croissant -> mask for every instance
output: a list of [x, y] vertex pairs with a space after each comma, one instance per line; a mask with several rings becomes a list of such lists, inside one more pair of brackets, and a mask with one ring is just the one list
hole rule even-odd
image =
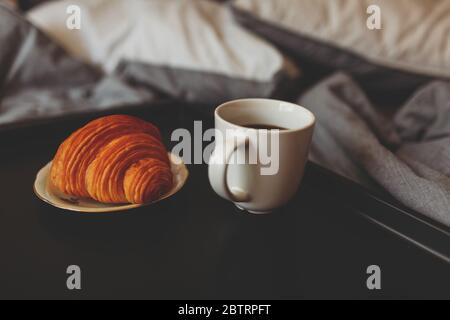
[[71, 196], [83, 198], [91, 198], [100, 202], [117, 204], [124, 203], [143, 204], [157, 199], [171, 189], [173, 178], [166, 149], [162, 142], [161, 135], [158, 128], [152, 124], [131, 116], [115, 115], [101, 118], [93, 121], [75, 132], [61, 144], [53, 160], [50, 178], [53, 185], [60, 191]]

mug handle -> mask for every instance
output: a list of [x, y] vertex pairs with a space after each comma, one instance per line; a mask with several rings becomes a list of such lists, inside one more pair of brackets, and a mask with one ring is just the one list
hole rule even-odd
[[209, 167], [209, 175], [210, 181], [215, 191], [232, 201], [238, 203], [248, 202], [251, 201], [251, 197], [246, 191], [240, 190], [231, 190], [228, 185], [227, 176], [229, 164], [232, 155], [243, 145], [247, 148], [249, 144], [249, 137], [238, 138], [237, 144], [235, 141], [226, 140], [223, 150], [216, 149], [210, 160]]

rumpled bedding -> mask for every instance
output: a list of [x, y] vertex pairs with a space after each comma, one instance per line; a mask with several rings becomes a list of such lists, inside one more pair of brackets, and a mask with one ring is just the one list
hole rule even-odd
[[101, 72], [71, 57], [49, 39], [10, 8], [0, 4], [0, 127], [55, 117], [68, 114], [109, 109], [126, 105], [140, 104], [154, 99], [155, 94], [149, 90], [143, 91], [131, 87], [115, 75], [106, 76]]
[[[109, 74], [119, 74], [130, 83], [156, 90], [169, 97], [190, 102], [217, 105], [229, 100], [251, 96], [258, 97], [273, 97], [285, 83], [292, 81], [300, 76], [300, 72], [294, 63], [272, 45], [236, 23], [232, 12], [229, 7], [209, 0], [155, 0], [151, 1], [131, 0], [62, 0], [49, 2], [35, 8], [26, 14], [31, 22], [74, 56], [80, 58], [88, 64], [97, 66]], [[78, 5], [82, 13], [82, 26], [80, 30], [69, 30], [66, 26], [66, 15], [62, 14], [69, 5]]]
[[[107, 110], [130, 105], [151, 105], [162, 100], [181, 100], [214, 106], [229, 100], [251, 96], [258, 97], [273, 97], [279, 95], [299, 77], [299, 69], [273, 46], [233, 22], [233, 16], [228, 7], [207, 0], [171, 1], [134, 1], [131, 6], [128, 1], [88, 0], [46, 2], [28, 12], [26, 18], [0, 1], [0, 128], [76, 113]], [[69, 30], [66, 26], [66, 6], [75, 4], [83, 8], [83, 22], [81, 30]], [[125, 16], [124, 25], [115, 22]]]
[[419, 90], [407, 103], [403, 105], [394, 117], [388, 118], [379, 113], [376, 107], [368, 99], [358, 85], [347, 75], [338, 73], [323, 81], [300, 98], [299, 103], [309, 108], [317, 116], [317, 125], [314, 136], [311, 153], [311, 160], [370, 188], [382, 187], [407, 206], [450, 227], [450, 83], [437, 81], [429, 84]]

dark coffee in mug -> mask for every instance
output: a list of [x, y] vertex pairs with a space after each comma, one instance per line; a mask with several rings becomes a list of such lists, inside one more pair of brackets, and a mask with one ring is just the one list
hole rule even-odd
[[243, 127], [252, 129], [263, 130], [278, 130], [282, 131], [284, 130], [288, 130], [288, 129], [281, 127], [272, 125], [262, 124], [245, 124], [247, 125], [242, 125]]

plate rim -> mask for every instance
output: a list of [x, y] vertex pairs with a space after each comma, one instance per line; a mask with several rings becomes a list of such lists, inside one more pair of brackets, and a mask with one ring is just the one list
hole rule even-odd
[[[146, 207], [152, 205], [169, 198], [173, 196], [179, 192], [185, 185], [188, 179], [190, 174], [188, 169], [182, 158], [168, 151], [169, 158], [172, 165], [174, 164], [175, 160], [178, 162], [176, 165], [181, 167], [185, 173], [185, 177], [177, 188], [174, 189], [170, 192], [164, 195], [160, 199], [144, 204], [126, 204], [112, 208], [103, 208], [80, 209], [63, 207], [63, 206], [55, 203], [50, 200], [43, 195], [37, 190], [37, 186], [39, 179], [40, 174], [48, 167], [53, 163], [53, 160], [49, 162], [40, 169], [39, 169], [34, 182], [33, 186], [33, 190], [36, 196], [42, 201], [56, 208], [60, 209], [66, 213], [77, 214], [101, 214], [105, 215], [111, 213], [123, 213], [131, 211], [135, 209]], [[45, 183], [48, 184], [48, 174]]]

